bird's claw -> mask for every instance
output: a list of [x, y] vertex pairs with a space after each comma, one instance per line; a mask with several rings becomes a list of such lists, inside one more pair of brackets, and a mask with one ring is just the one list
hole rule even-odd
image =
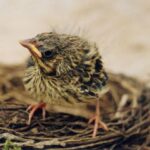
[[101, 120], [99, 117], [100, 116], [95, 115], [94, 117], [90, 118], [88, 124], [92, 124], [90, 123], [94, 122], [94, 127], [92, 136], [93, 138], [96, 137], [97, 132], [98, 128], [105, 129], [103, 130], [108, 131], [109, 130], [106, 124], [102, 121]]
[[41, 103], [33, 105], [30, 105], [27, 109], [26, 111], [29, 112], [29, 115], [27, 123], [29, 126], [31, 124], [31, 120], [33, 116], [38, 109], [42, 109], [42, 117], [44, 121], [45, 119], [46, 113], [46, 109], [45, 111], [46, 104], [42, 102]]

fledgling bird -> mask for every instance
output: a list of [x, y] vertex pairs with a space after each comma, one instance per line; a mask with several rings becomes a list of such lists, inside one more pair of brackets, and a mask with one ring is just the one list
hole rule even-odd
[[[101, 92], [106, 84], [108, 78], [103, 68], [101, 56], [95, 43], [90, 42], [85, 39], [78, 36], [65, 34], [59, 34], [54, 32], [45, 33], [39, 34], [33, 38], [26, 40], [20, 41], [21, 45], [25, 47], [29, 50], [31, 54], [25, 74], [23, 79], [24, 85], [26, 89], [34, 98], [38, 103], [35, 105], [31, 105], [27, 108], [29, 112], [30, 110], [28, 123], [29, 125], [34, 114], [37, 109], [43, 109], [43, 118], [45, 118], [45, 111], [46, 105], [56, 106], [60, 106], [66, 108], [73, 108], [78, 104], [90, 104], [94, 103], [96, 108], [94, 115], [89, 118], [89, 123], [95, 122], [92, 136], [95, 137], [99, 127], [105, 130], [109, 130], [108, 129], [105, 123], [101, 121], [100, 116], [100, 107], [99, 107]], [[73, 110], [71, 111], [66, 111], [66, 113], [72, 114]], [[81, 114], [82, 117], [82, 111]]]

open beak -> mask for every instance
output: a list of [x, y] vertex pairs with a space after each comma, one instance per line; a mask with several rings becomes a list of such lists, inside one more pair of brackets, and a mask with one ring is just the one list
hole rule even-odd
[[42, 57], [42, 54], [41, 53], [32, 42], [32, 39], [29, 39], [25, 40], [18, 42], [24, 47], [28, 49], [33, 56], [40, 58]]

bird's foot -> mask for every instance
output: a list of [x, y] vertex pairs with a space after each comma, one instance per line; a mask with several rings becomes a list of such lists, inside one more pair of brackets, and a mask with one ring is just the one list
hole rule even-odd
[[32, 118], [37, 110], [40, 109], [42, 109], [42, 116], [44, 120], [46, 115], [46, 111], [45, 107], [46, 109], [46, 104], [44, 102], [40, 102], [40, 103], [34, 105], [30, 105], [27, 109], [26, 111], [30, 113], [29, 114], [27, 124], [30, 125], [31, 123]]
[[97, 115], [93, 116], [92, 118], [90, 118], [88, 123], [91, 124], [93, 121], [94, 123], [93, 133], [92, 136], [93, 138], [96, 137], [97, 132], [99, 128], [104, 129], [106, 131], [108, 131], [108, 128], [106, 124], [102, 121], [101, 120], [99, 115]]

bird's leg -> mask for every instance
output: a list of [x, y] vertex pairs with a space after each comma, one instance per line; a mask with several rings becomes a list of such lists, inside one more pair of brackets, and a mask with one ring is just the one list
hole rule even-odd
[[102, 121], [101, 122], [100, 115], [100, 106], [99, 102], [100, 104], [99, 99], [97, 99], [96, 106], [96, 114], [91, 118], [90, 118], [88, 123], [90, 123], [94, 122], [94, 127], [92, 136], [93, 138], [96, 137], [97, 132], [98, 128], [101, 128], [107, 131], [108, 131], [108, 128], [106, 124]]
[[46, 104], [44, 102], [40, 102], [40, 103], [34, 105], [30, 105], [27, 109], [28, 112], [29, 110], [29, 115], [27, 123], [29, 126], [31, 122], [31, 120], [34, 114], [38, 109], [42, 109], [42, 116], [44, 120], [45, 118], [46, 112], [45, 107], [46, 109]]

